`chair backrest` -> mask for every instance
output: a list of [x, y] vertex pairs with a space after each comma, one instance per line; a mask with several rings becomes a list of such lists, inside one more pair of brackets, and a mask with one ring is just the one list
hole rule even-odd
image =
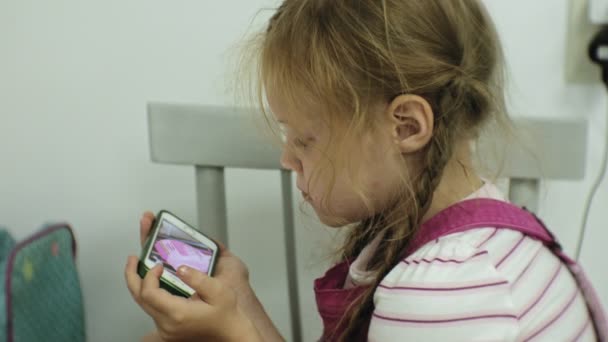
[[257, 128], [250, 110], [226, 107], [153, 103], [148, 105], [148, 112], [151, 160], [162, 163], [194, 165], [196, 172], [196, 187], [199, 229], [203, 228], [206, 233], [228, 245], [226, 201], [225, 194], [224, 168], [268, 169], [281, 170], [282, 202], [285, 241], [288, 289], [292, 335], [292, 341], [301, 341], [301, 325], [296, 262], [296, 250], [294, 232], [294, 221], [291, 173], [280, 168], [280, 150], [262, 136], [260, 127]]
[[[199, 227], [204, 227], [205, 232], [227, 244], [227, 232], [224, 175], [224, 168], [268, 169], [281, 170], [283, 200], [286, 259], [292, 331], [292, 341], [298, 342], [302, 340], [296, 262], [291, 174], [280, 167], [280, 149], [265, 138], [250, 109], [216, 106], [161, 103], [150, 103], [148, 107], [149, 141], [152, 162], [191, 165], [196, 169], [196, 186]], [[478, 155], [487, 167], [501, 169], [501, 177], [510, 179], [509, 193], [512, 201], [534, 210], [538, 203], [539, 179], [579, 179], [584, 176], [587, 126], [585, 121], [562, 121], [519, 118], [515, 120], [516, 129], [527, 133], [535, 154], [526, 153], [526, 144], [516, 144], [511, 141], [496, 141], [494, 136], [483, 136], [480, 140]], [[504, 159], [495, 157], [497, 150], [504, 153]], [[495, 141], [490, 144], [483, 143], [491, 139]]]

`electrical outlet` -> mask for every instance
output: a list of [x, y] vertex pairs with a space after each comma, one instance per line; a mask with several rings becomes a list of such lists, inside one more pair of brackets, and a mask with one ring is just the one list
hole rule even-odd
[[608, 0], [590, 0], [589, 9], [589, 17], [591, 22], [595, 24], [608, 24]]
[[[589, 44], [595, 33], [599, 30], [600, 26], [591, 22], [590, 1], [597, 1], [595, 0], [570, 0], [568, 27], [566, 49], [566, 81], [572, 83], [595, 83], [601, 81], [601, 75], [600, 68], [591, 61], [588, 54], [588, 50]], [[603, 3], [608, 2], [608, 0], [596, 0]]]

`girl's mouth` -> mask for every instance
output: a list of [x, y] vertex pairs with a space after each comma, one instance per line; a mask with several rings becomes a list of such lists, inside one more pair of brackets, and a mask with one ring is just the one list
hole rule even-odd
[[307, 193], [302, 191], [301, 194], [302, 192], [302, 196], [306, 201], [310, 201], [311, 199], [310, 195]]

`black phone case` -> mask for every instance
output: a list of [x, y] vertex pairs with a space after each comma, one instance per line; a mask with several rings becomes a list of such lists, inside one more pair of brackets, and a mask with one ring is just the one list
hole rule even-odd
[[[157, 224], [158, 222], [156, 218], [160, 217], [164, 213], [174, 216], [183, 222], [187, 225], [193, 228], [206, 237], [211, 240], [216, 244], [216, 248], [218, 255], [214, 258], [213, 263], [211, 266], [211, 272], [207, 275], [212, 276], [215, 269], [216, 264], [219, 257], [219, 247], [214, 239], [210, 238], [192, 225], [177, 216], [166, 210], [160, 210], [152, 224], [152, 228], [150, 232], [140, 256], [138, 263], [137, 271], [139, 276], [143, 279], [149, 270], [149, 268], [141, 261], [145, 256], [146, 252], [149, 248], [151, 243], [151, 237], [155, 234], [153, 234], [158, 227]], [[161, 277], [159, 281], [160, 287], [175, 295], [187, 298], [191, 296], [188, 293], [181, 289], [166, 281]]]

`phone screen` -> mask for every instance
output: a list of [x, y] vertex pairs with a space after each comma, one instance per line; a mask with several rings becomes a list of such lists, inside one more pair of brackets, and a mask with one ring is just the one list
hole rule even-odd
[[163, 263], [165, 270], [175, 276], [178, 268], [183, 265], [196, 269], [206, 274], [209, 272], [209, 268], [212, 262], [213, 252], [212, 248], [199, 241], [167, 220], [161, 218], [158, 233], [152, 245], [148, 258], [153, 264]]

